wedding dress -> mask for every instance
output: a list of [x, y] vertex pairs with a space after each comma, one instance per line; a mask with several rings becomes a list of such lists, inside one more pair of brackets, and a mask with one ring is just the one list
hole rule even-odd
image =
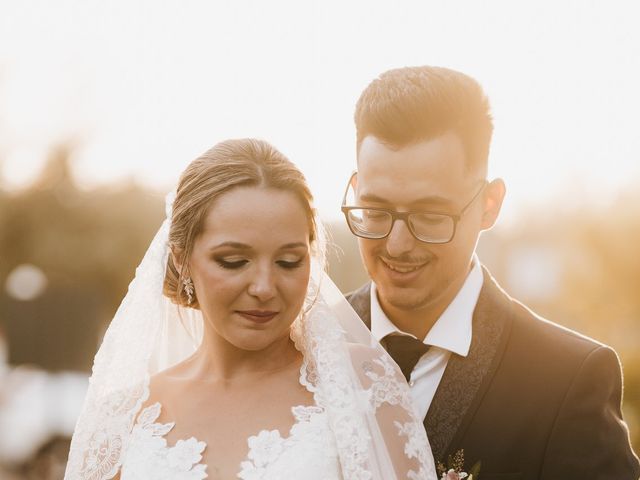
[[[295, 422], [286, 436], [277, 430], [263, 430], [248, 438], [248, 455], [239, 467], [237, 478], [244, 480], [290, 479], [325, 480], [342, 478], [337, 447], [325, 408], [320, 404], [306, 406], [300, 405], [290, 408]], [[142, 410], [134, 426], [128, 451], [123, 461], [121, 475], [121, 480], [143, 480], [151, 478], [161, 480], [199, 480], [207, 478], [206, 466], [200, 462], [207, 443], [192, 437], [180, 440], [170, 447], [164, 437], [174, 427], [174, 423], [156, 423], [163, 407], [157, 402]], [[426, 455], [429, 446], [420, 442], [420, 435], [412, 436], [406, 432], [405, 450], [415, 450], [416, 458], [421, 448]], [[397, 392], [396, 380], [392, 376], [388, 378], [389, 390], [385, 392], [377, 391], [378, 401]], [[303, 364], [299, 382], [312, 393], [316, 390], [306, 379], [309, 375], [308, 366]], [[424, 473], [407, 471], [407, 478], [427, 478]], [[370, 398], [368, 402], [371, 409], [375, 409], [376, 401]], [[394, 367], [387, 364], [388, 373], [393, 373]], [[427, 456], [422, 460], [428, 464]]]
[[[313, 267], [305, 309], [291, 326], [291, 338], [304, 357], [299, 382], [313, 394], [314, 405], [291, 407], [294, 422], [289, 432], [262, 430], [247, 438], [247, 458], [237, 467], [240, 480], [283, 480], [287, 479], [334, 480], [436, 480], [435, 466], [423, 425], [413, 411], [409, 389], [399, 368], [374, 339], [337, 288], [317, 264]], [[178, 307], [161, 295], [167, 257], [169, 220], [165, 220], [137, 270], [128, 292], [106, 333], [95, 359], [88, 395], [73, 437], [65, 480], [107, 480], [120, 473], [122, 480], [197, 480], [208, 478], [207, 467], [202, 461], [207, 444], [194, 437], [180, 439], [173, 446], [167, 443], [166, 436], [174, 427], [174, 423], [157, 423], [163, 406], [156, 402], [142, 408], [149, 396], [149, 382], [152, 375], [180, 362], [195, 351], [202, 336], [202, 316], [198, 310]]]
[[[329, 423], [325, 410], [318, 405], [304, 406], [291, 407], [294, 424], [284, 437], [279, 430], [262, 430], [247, 439], [248, 453], [246, 459], [239, 465], [237, 478], [244, 480], [299, 478], [314, 480], [341, 479], [337, 449], [332, 437]], [[207, 478], [206, 465], [201, 463], [203, 451], [207, 448], [206, 443], [193, 437], [179, 440], [172, 446], [168, 446], [164, 436], [174, 427], [174, 423], [156, 423], [161, 411], [161, 404], [156, 402], [142, 410], [133, 429], [131, 442], [122, 466], [121, 480], [145, 480], [151, 478], [159, 480], [198, 480]]]

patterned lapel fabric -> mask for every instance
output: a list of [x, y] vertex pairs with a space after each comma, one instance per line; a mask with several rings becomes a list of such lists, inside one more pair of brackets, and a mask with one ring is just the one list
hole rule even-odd
[[345, 296], [353, 308], [368, 328], [371, 329], [371, 306], [370, 301], [371, 284], [369, 281], [357, 290]]
[[[508, 297], [501, 289], [483, 266], [484, 282], [473, 317], [473, 339], [467, 358], [452, 354], [424, 422], [434, 457], [436, 461], [445, 459], [445, 454], [455, 437], [462, 434], [466, 424], [470, 421], [484, 391], [488, 386], [505, 346], [510, 328], [510, 318]], [[366, 325], [369, 329], [371, 325], [370, 300], [370, 282], [346, 297]]]
[[508, 302], [504, 301], [504, 295], [489, 273], [483, 267], [484, 283], [473, 316], [473, 336], [469, 353], [466, 358], [452, 353], [424, 422], [434, 457], [438, 461], [446, 460], [445, 456], [454, 437], [461, 436], [466, 424], [471, 420], [482, 396], [489, 384], [505, 346], [510, 328], [510, 318]]

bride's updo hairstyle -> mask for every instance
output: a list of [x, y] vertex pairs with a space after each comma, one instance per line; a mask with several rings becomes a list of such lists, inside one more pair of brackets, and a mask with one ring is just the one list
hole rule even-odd
[[190, 163], [181, 176], [177, 189], [172, 211], [169, 238], [169, 246], [180, 266], [180, 271], [176, 268], [170, 254], [167, 265], [163, 289], [163, 293], [173, 302], [179, 305], [199, 308], [198, 299], [194, 296], [192, 303], [188, 303], [182, 280], [188, 276], [188, 263], [195, 240], [201, 232], [209, 209], [218, 197], [234, 188], [251, 186], [281, 190], [293, 193], [299, 200], [307, 216], [310, 235], [309, 239], [313, 249], [317, 250], [318, 229], [312, 204], [313, 198], [302, 172], [280, 152], [267, 142], [255, 139], [234, 139], [220, 142]]

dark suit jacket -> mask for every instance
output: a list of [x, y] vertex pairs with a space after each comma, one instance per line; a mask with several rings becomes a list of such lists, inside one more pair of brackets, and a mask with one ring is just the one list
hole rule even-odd
[[[621, 407], [622, 385], [621, 366], [616, 353], [609, 347], [538, 317], [503, 291], [485, 269], [484, 282], [473, 316], [473, 338], [467, 358], [452, 354], [424, 422], [436, 461], [442, 461], [463, 448], [467, 470], [481, 460], [479, 480], [542, 479], [598, 479], [637, 480], [640, 475], [640, 465], [630, 446], [628, 430], [622, 419]], [[370, 284], [366, 285], [346, 297], [366, 324], [370, 327]]]

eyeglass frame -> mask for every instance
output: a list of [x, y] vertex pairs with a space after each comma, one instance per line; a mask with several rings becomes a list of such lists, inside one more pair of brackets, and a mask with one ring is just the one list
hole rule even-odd
[[[342, 201], [341, 210], [345, 216], [345, 219], [350, 230], [355, 236], [366, 239], [375, 240], [380, 240], [386, 238], [390, 235], [397, 220], [401, 220], [415, 239], [423, 243], [430, 244], [446, 244], [451, 242], [455, 236], [458, 222], [484, 190], [489, 183], [487, 179], [482, 179], [482, 185], [467, 204], [462, 208], [458, 214], [453, 214], [431, 211], [414, 211], [400, 212], [379, 207], [372, 207], [350, 206], [345, 205], [348, 192], [353, 180], [357, 175], [358, 171], [354, 171], [350, 177]], [[409, 216], [414, 214], [431, 214], [445, 216], [451, 218], [453, 222], [453, 229], [449, 239], [441, 242], [436, 242], [424, 240], [418, 237], [414, 231], [409, 221]], [[356, 233], [352, 227], [349, 218], [349, 210], [370, 210], [388, 213], [391, 217], [391, 225], [385, 235], [378, 237], [369, 237]]]

